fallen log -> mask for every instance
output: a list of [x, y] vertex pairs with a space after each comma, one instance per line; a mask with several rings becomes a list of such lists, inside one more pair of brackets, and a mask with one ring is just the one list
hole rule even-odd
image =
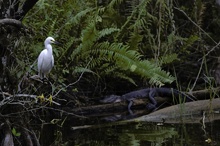
[[217, 99], [207, 100], [203, 100], [191, 102], [183, 104], [180, 104], [161, 109], [157, 111], [151, 113], [147, 115], [142, 116], [138, 118], [130, 120], [130, 121], [141, 122], [154, 122], [173, 123], [182, 123], [180, 122], [187, 123], [192, 123], [209, 122], [220, 119], [220, 98], [215, 98]]
[[[95, 105], [84, 107], [79, 107], [71, 109], [68, 107], [63, 107], [63, 110], [67, 111], [74, 114], [79, 115], [88, 116], [97, 115], [97, 113], [103, 113], [101, 114], [114, 112], [121, 111], [126, 111], [127, 109], [128, 103], [126, 102], [119, 102], [117, 103], [103, 104], [99, 105]], [[144, 99], [146, 100], [135, 102], [135, 103], [132, 107], [132, 109], [135, 108], [145, 105], [147, 101], [147, 99]]]
[[[70, 113], [77, 115], [90, 116], [97, 115], [97, 113], [102, 114], [119, 112], [124, 111], [122, 112], [127, 111], [128, 103], [129, 102], [121, 102], [117, 103], [113, 103], [105, 104], [94, 105], [83, 107], [69, 108], [71, 107], [66, 106], [61, 109]], [[211, 89], [207, 89], [190, 92], [185, 92], [185, 93], [193, 96], [198, 99], [209, 99], [211, 94], [212, 95], [217, 96], [217, 94], [220, 90], [220, 88], [215, 88]], [[134, 103], [131, 108], [132, 110], [137, 109], [146, 109], [146, 106], [149, 102], [150, 101], [146, 98], [142, 99], [136, 99], [135, 98]], [[155, 97], [155, 98], [158, 103], [158, 105], [165, 103], [171, 103], [168, 105], [172, 105], [173, 99], [172, 97]], [[194, 100], [193, 104], [195, 102]]]
[[195, 98], [199, 100], [204, 99], [210, 99], [210, 97], [216, 97], [217, 95], [217, 98], [220, 91], [220, 87], [215, 87], [217, 88], [213, 88], [200, 90], [190, 92], [186, 92], [186, 94], [194, 96]]

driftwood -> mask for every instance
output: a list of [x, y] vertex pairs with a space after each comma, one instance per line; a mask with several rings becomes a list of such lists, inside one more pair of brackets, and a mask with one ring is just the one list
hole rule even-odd
[[[220, 98], [216, 98], [216, 99], [201, 100], [175, 105], [160, 109], [151, 113], [148, 113], [144, 115], [138, 117], [138, 114], [134, 113], [137, 115], [135, 119], [128, 119], [130, 118], [125, 119], [119, 118], [119, 120], [124, 120], [117, 122], [111, 123], [111, 125], [114, 124], [119, 124], [119, 125], [128, 123], [129, 122], [146, 122], [167, 123], [200, 123], [205, 126], [205, 122], [210, 122], [214, 120], [219, 120], [220, 118]], [[98, 109], [102, 109], [104, 110], [100, 110], [100, 113], [106, 112], [110, 109], [114, 110], [112, 109], [118, 110], [123, 107], [127, 109], [127, 103], [117, 103], [113, 104], [107, 104], [95, 106], [93, 106], [93, 111]], [[73, 130], [84, 128], [93, 128], [97, 127], [97, 125], [85, 125], [83, 126], [76, 126], [72, 127], [72, 131]], [[207, 90], [200, 90], [202, 91], [198, 91], [193, 95], [198, 95], [198, 93], [201, 97], [209, 91]], [[141, 102], [136, 102], [136, 105], [134, 105], [134, 109], [138, 107], [138, 105], [142, 104], [145, 105], [147, 101], [146, 99]], [[159, 102], [164, 102], [164, 98], [157, 98], [158, 103]], [[102, 126], [98, 125], [99, 128], [100, 127], [104, 127], [110, 125], [108, 124], [103, 124]], [[75, 112], [79, 110], [73, 109], [74, 113]], [[86, 110], [87, 110], [92, 107], [87, 107]], [[83, 107], [81, 111], [85, 111]], [[116, 120], [118, 119], [114, 120], [112, 121], [118, 121]], [[111, 114], [113, 114], [112, 111]]]
[[211, 121], [220, 119], [220, 98], [215, 98], [217, 99], [208, 100], [204, 100], [186, 103], [181, 105], [176, 105], [172, 106], [159, 110], [147, 115], [140, 117], [136, 119], [130, 120], [132, 121], [136, 121], [140, 122], [141, 121], [154, 122], [173, 123], [181, 123], [179, 122], [188, 123], [194, 123], [211, 122]]
[[219, 90], [220, 92], [220, 87], [216, 87], [218, 88], [213, 88], [209, 89], [199, 90], [190, 92], [186, 92], [186, 94], [194, 96], [195, 98], [199, 100], [204, 99], [210, 99], [211, 95], [212, 97], [217, 96], [218, 96]]
[[[93, 114], [102, 113], [118, 111], [123, 110], [127, 110], [128, 103], [126, 102], [120, 102], [116, 103], [104, 104], [89, 106], [85, 107], [80, 107], [72, 109], [64, 108], [65, 110], [75, 114], [85, 115], [89, 115]], [[148, 101], [147, 99], [138, 99], [138, 101], [137, 99], [132, 107], [132, 109], [140, 107], [144, 107]]]
[[206, 122], [210, 122], [214, 120], [219, 120], [220, 118], [220, 100], [218, 97], [217, 99], [209, 100], [205, 100], [190, 102], [183, 104], [176, 105], [165, 108], [162, 109], [140, 117], [128, 120], [121, 121], [117, 122], [104, 124], [100, 125], [92, 125], [74, 126], [71, 128], [72, 130], [88, 128], [97, 128], [115, 125], [121, 125], [129, 123], [138, 122], [154, 122], [163, 124], [164, 123], [200, 123], [204, 128]]
[[88, 128], [105, 127], [111, 125], [121, 125], [129, 123], [138, 122], [145, 122], [166, 123], [200, 123], [204, 128], [206, 122], [210, 122], [216, 120], [220, 120], [220, 98], [215, 98], [217, 99], [207, 100], [203, 100], [191, 102], [175, 105], [165, 108], [159, 110], [143, 116], [141, 116], [137, 118], [111, 123], [104, 124], [100, 125], [92, 125], [74, 126], [71, 128], [72, 130]]

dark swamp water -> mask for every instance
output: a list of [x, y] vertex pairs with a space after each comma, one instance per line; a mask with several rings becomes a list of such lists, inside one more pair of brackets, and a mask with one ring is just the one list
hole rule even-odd
[[[49, 145], [78, 146], [209, 146], [211, 145], [220, 146], [220, 121], [215, 121], [209, 122], [204, 125], [201, 123], [192, 123], [166, 124], [158, 123], [138, 122], [134, 122], [126, 123], [122, 121], [112, 122], [103, 122], [103, 119], [95, 117], [84, 119], [85, 118], [80, 118], [68, 120], [68, 117], [63, 126], [56, 126], [51, 124], [45, 125], [43, 129], [46, 131], [44, 137], [40, 143], [46, 146]], [[47, 131], [53, 131], [54, 134], [50, 135]]]
[[[220, 145], [220, 121], [216, 121], [206, 125], [205, 132], [202, 128], [202, 124], [192, 124], [158, 125], [154, 123], [131, 123], [124, 125], [114, 125], [106, 127], [96, 128], [92, 128], [70, 131], [66, 135], [69, 139], [69, 145], [83, 145], [81, 146], [88, 145], [106, 145], [115, 146], [120, 145], [143, 146], [147, 145], [148, 146], [197, 146]], [[210, 144], [206, 141], [210, 139]]]

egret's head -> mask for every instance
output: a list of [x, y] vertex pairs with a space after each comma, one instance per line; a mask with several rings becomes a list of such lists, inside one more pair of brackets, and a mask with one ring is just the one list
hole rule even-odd
[[55, 39], [51, 37], [47, 37], [44, 43], [46, 44], [44, 45], [48, 44], [51, 44], [56, 43]]

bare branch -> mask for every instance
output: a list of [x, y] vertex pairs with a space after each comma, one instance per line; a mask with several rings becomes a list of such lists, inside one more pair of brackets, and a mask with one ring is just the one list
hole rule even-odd
[[[7, 98], [5, 99], [9, 99], [15, 97], [26, 97], [35, 99], [37, 101], [38, 100], [38, 96], [36, 95], [22, 94], [18, 94], [12, 95], [8, 93], [4, 92], [1, 92], [0, 94], [1, 94]], [[45, 98], [45, 100], [57, 105], [60, 106], [60, 103], [58, 103], [54, 101], [49, 101], [49, 100]]]
[[25, 28], [25, 27], [22, 23], [21, 21], [14, 19], [6, 18], [4, 19], [0, 19], [0, 26], [3, 25], [10, 25], [20, 29], [21, 28]]
[[187, 17], [190, 22], [191, 22], [199, 29], [208, 37], [217, 45], [218, 44], [207, 32], [203, 29], [195, 22], [185, 13], [186, 12], [177, 7], [175, 7], [173, 8], [181, 12]]
[[[54, 95], [52, 96], [55, 97], [62, 91], [68, 88], [68, 87], [73, 85], [80, 81], [80, 80], [85, 72], [86, 71], [82, 72], [78, 79], [74, 82], [69, 84], [69, 85], [66, 86], [62, 88]], [[86, 67], [87, 68], [90, 63], [91, 62], [93, 58], [91, 58], [91, 59], [88, 63]]]

